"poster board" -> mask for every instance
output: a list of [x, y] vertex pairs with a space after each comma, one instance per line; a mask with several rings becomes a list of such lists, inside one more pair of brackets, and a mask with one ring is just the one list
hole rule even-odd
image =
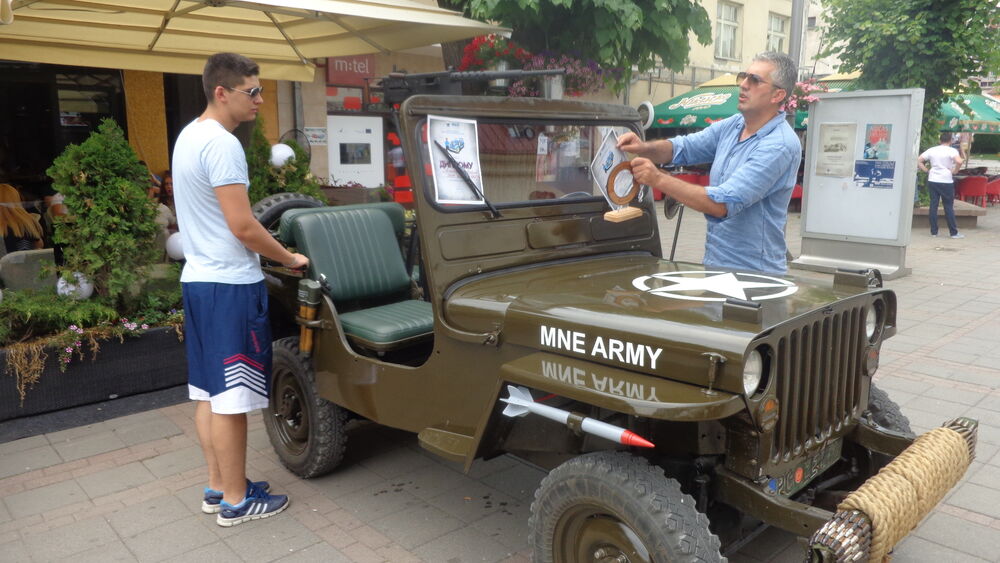
[[385, 184], [383, 121], [382, 117], [329, 115], [327, 119], [327, 145], [329, 168], [332, 183], [343, 185], [354, 182], [368, 188], [375, 188]]
[[879, 268], [887, 279], [905, 274], [905, 247], [909, 244], [924, 93], [922, 89], [856, 91], [820, 94], [820, 101], [811, 105], [807, 132], [801, 231], [802, 237], [802, 255], [791, 263], [792, 267], [831, 272], [839, 268], [854, 269]]

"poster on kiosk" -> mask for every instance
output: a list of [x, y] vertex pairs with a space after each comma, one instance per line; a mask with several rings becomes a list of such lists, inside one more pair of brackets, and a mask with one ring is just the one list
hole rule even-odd
[[375, 188], [385, 184], [384, 150], [383, 141], [383, 121], [382, 117], [329, 115], [327, 119], [327, 134], [329, 171], [332, 183], [341, 186], [356, 183], [368, 188]]
[[861, 270], [873, 268], [880, 270], [886, 280], [906, 275], [905, 252], [910, 239], [924, 91], [920, 89], [897, 90], [857, 91], [823, 94], [810, 107], [805, 152], [804, 188], [801, 220], [802, 250], [800, 257], [789, 265], [793, 268], [830, 272], [840, 269]]

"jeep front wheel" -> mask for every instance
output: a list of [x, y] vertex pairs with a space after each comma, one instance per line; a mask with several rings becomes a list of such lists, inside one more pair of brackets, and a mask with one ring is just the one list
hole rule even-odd
[[651, 465], [644, 459], [622, 452], [597, 452], [571, 459], [553, 470], [541, 483], [531, 507], [530, 540], [535, 561], [546, 563], [592, 562], [596, 563], [709, 562], [725, 561], [720, 554], [720, 540], [710, 532], [708, 518], [696, 510], [694, 499], [682, 492], [676, 481], [665, 476], [662, 469]]
[[271, 443], [283, 464], [292, 472], [305, 478], [321, 475], [335, 468], [342, 461], [346, 446], [347, 437], [345, 428], [349, 414], [345, 409], [321, 398], [317, 392], [314, 375], [309, 360], [299, 353], [297, 336], [276, 341], [273, 346], [273, 366], [269, 407], [264, 410], [264, 423]]

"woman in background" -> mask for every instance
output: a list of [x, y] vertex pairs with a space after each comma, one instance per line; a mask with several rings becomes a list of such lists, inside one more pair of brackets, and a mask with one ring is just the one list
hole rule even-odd
[[3, 235], [6, 253], [24, 250], [39, 249], [43, 247], [42, 230], [38, 216], [25, 211], [19, 192], [9, 184], [0, 184], [0, 231]]

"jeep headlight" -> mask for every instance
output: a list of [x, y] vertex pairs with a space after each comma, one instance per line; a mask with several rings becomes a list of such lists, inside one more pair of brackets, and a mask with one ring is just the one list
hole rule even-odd
[[865, 326], [865, 334], [869, 342], [874, 343], [879, 333], [879, 329], [882, 322], [881, 308], [878, 302], [874, 302], [866, 311]]
[[751, 396], [756, 392], [760, 384], [763, 373], [763, 358], [758, 350], [754, 349], [749, 354], [744, 364], [743, 373], [743, 388], [746, 395]]

